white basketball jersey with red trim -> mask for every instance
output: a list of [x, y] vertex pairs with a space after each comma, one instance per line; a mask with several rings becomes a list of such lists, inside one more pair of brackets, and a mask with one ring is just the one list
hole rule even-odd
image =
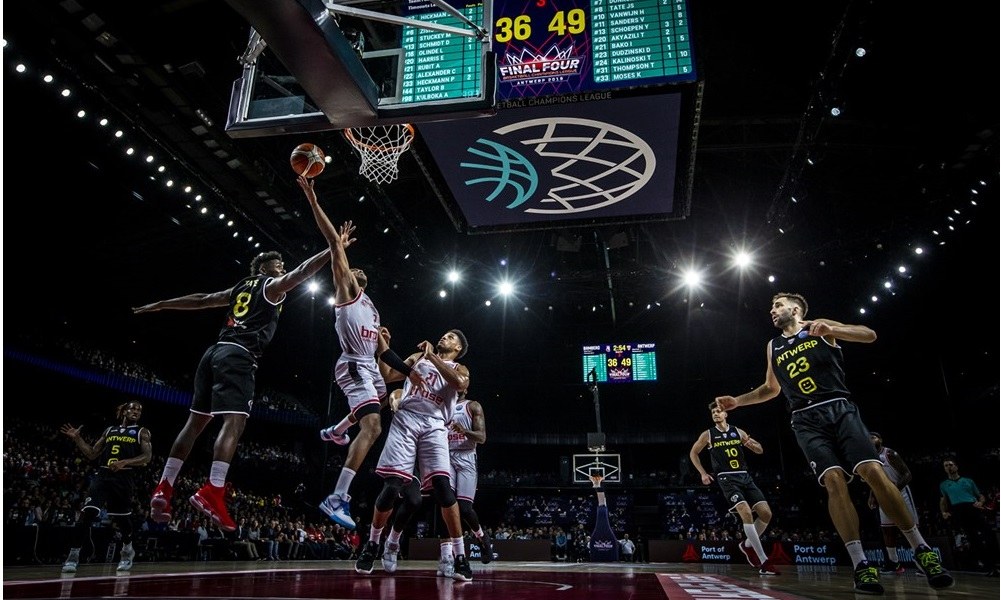
[[376, 353], [380, 326], [380, 316], [372, 301], [362, 290], [355, 299], [347, 303], [335, 305], [335, 327], [343, 353], [360, 358], [374, 358]]
[[[439, 418], [446, 422], [451, 420], [458, 395], [457, 389], [447, 382], [431, 361], [425, 358], [421, 358], [413, 366], [413, 370], [417, 371], [426, 383], [423, 389], [415, 387], [407, 378], [404, 388], [399, 410], [406, 410]], [[451, 368], [455, 368], [457, 363], [450, 361], [443, 361]]]
[[[452, 417], [451, 422], [460, 424], [465, 430], [472, 431], [473, 427], [472, 418], [468, 411], [469, 400], [462, 400], [456, 402]], [[464, 434], [454, 431], [450, 427], [448, 433], [449, 447], [450, 451], [463, 450], [475, 450], [477, 445], [475, 441], [471, 440]]]

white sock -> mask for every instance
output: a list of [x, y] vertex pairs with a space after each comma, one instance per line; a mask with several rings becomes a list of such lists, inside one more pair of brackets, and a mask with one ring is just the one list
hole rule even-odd
[[453, 554], [456, 556], [465, 555], [463, 539], [461, 536], [457, 538], [452, 538], [451, 541], [453, 549]]
[[759, 539], [769, 524], [765, 522], [759, 518], [754, 521], [754, 526], [755, 530], [759, 537]]
[[333, 428], [333, 432], [337, 435], [343, 435], [353, 424], [350, 420], [350, 415], [344, 418]]
[[922, 545], [926, 546], [928, 545], [919, 531], [917, 525], [915, 525], [910, 529], [905, 531], [901, 529], [901, 532], [907, 540], [911, 547], [915, 549]]
[[176, 479], [183, 464], [183, 460], [179, 459], [180, 458], [169, 457], [166, 461], [161, 479], [161, 481], [165, 479], [172, 487]]
[[212, 464], [209, 479], [210, 484], [216, 487], [221, 487], [225, 486], [226, 478], [230, 464], [222, 461], [213, 461]]
[[898, 562], [898, 556], [896, 547], [887, 547], [886, 550], [887, 555], [890, 561], [894, 562], [894, 563]]
[[852, 560], [854, 567], [857, 568], [859, 564], [866, 561], [861, 541], [857, 539], [845, 543], [845, 546]]
[[378, 528], [377, 529], [373, 524], [370, 528], [370, 536], [369, 541], [373, 541], [378, 543], [380, 542], [383, 529], [382, 527]]
[[344, 466], [340, 472], [337, 483], [335, 487], [334, 494], [339, 496], [343, 499], [347, 499], [350, 486], [356, 473], [356, 472]]
[[390, 543], [394, 543], [398, 544], [400, 540], [402, 533], [401, 531], [396, 531], [395, 529], [391, 529], [390, 533], [387, 539], [387, 545]]
[[743, 524], [743, 529], [748, 542], [758, 557], [762, 565], [768, 558], [764, 550], [754, 524], [747, 524]]
[[447, 540], [449, 541], [440, 542], [440, 556], [442, 561], [446, 561], [451, 562], [453, 559], [452, 544], [451, 540]]

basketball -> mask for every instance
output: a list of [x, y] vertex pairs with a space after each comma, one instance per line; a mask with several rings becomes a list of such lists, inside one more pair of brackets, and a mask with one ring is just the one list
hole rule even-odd
[[296, 174], [309, 178], [313, 178], [319, 175], [323, 170], [325, 166], [325, 155], [322, 149], [314, 144], [310, 143], [302, 143], [295, 147], [291, 154], [290, 161], [292, 168]]

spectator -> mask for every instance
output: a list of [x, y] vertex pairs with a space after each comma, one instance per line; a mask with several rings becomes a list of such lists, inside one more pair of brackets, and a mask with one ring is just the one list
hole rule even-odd
[[959, 475], [957, 462], [951, 458], [945, 458], [942, 463], [947, 477], [940, 483], [940, 508], [942, 517], [950, 523], [956, 536], [961, 531], [965, 532], [972, 553], [971, 562], [975, 562], [979, 569], [989, 571], [993, 570], [987, 565], [996, 565], [996, 552], [997, 541], [988, 542], [989, 528], [986, 519], [986, 498], [972, 479]]
[[625, 533], [623, 539], [619, 541], [621, 553], [621, 560], [624, 562], [634, 562], [635, 543], [629, 538], [629, 533]]

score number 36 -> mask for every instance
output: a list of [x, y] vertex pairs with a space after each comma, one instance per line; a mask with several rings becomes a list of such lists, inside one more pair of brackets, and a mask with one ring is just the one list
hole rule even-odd
[[[528, 39], [531, 35], [531, 18], [527, 15], [521, 15], [512, 19], [508, 17], [500, 17], [495, 24], [495, 39], [499, 42], [508, 42], [513, 39], [520, 41]], [[585, 14], [583, 9], [578, 8], [568, 11], [559, 11], [555, 13], [548, 26], [547, 30], [561, 36], [566, 35], [566, 33], [577, 34], [581, 33], [585, 30], [586, 22]]]

